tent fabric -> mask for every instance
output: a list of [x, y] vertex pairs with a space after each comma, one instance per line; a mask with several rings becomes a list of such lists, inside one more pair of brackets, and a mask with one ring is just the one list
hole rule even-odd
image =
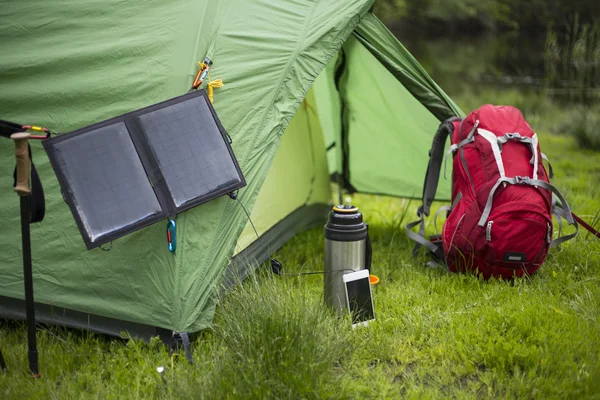
[[[427, 166], [428, 158], [422, 149], [429, 149], [433, 136], [432, 128], [440, 121], [398, 81], [367, 49], [360, 41], [351, 36], [343, 47], [346, 57], [347, 72], [343, 80], [342, 95], [347, 115], [344, 119], [348, 145], [348, 178], [353, 189], [360, 192], [384, 194], [410, 198], [420, 198], [422, 194], [423, 179]], [[450, 199], [450, 185], [441, 184], [436, 197], [444, 199]]]
[[[313, 86], [290, 122], [282, 138], [278, 149], [256, 201], [260, 206], [253, 209], [251, 218], [260, 236], [285, 218], [292, 211], [315, 204], [328, 205], [331, 199], [331, 195], [327, 162], [325, 151], [325, 145], [316, 108], [314, 90]], [[257, 240], [256, 234], [248, 221], [236, 245], [235, 251], [236, 255]], [[268, 248], [269, 252], [276, 250]]]
[[[367, 14], [341, 49], [343, 54], [330, 62], [314, 83], [313, 88], [326, 145], [330, 174], [341, 174], [343, 169], [343, 158], [347, 157], [349, 188], [364, 193], [373, 193], [412, 198], [421, 198], [423, 181], [428, 159], [421, 150], [429, 148], [435, 131], [432, 127], [453, 116], [464, 116], [461, 110], [434, 82], [410, 53], [404, 48], [387, 28], [373, 14]], [[447, 201], [450, 197], [450, 186], [441, 184], [435, 198]], [[336, 75], [343, 69], [342, 79], [336, 82]], [[342, 149], [344, 139], [348, 142], [347, 150]]]
[[[345, 71], [348, 80], [338, 93], [335, 78], [341, 46], [352, 52], [350, 63], [389, 72], [385, 82], [401, 82], [384, 91], [394, 101], [411, 102], [410, 110], [424, 108], [439, 119], [438, 112], [448, 100], [429, 78], [369, 12], [373, 0], [296, 0], [283, 2], [272, 0], [191, 0], [145, 3], [114, 0], [103, 2], [51, 2], [34, 0], [8, 3], [0, 7], [0, 88], [0, 118], [66, 132], [183, 94], [189, 89], [199, 62], [207, 55], [213, 62], [209, 79], [222, 79], [225, 85], [214, 92], [214, 108], [233, 141], [233, 149], [248, 184], [239, 193], [239, 199], [252, 214], [262, 234], [296, 211], [322, 205], [330, 195], [326, 162], [343, 158], [338, 143], [327, 156], [324, 149], [341, 138], [343, 96], [354, 96], [351, 86], [362, 82], [352, 70]], [[86, 249], [40, 142], [32, 142], [33, 155], [46, 193], [46, 220], [31, 226], [32, 250], [36, 302], [60, 309], [176, 331], [196, 331], [212, 325], [216, 289], [233, 255], [255, 244], [243, 210], [236, 201], [225, 196], [177, 215], [178, 248], [174, 255], [167, 250], [164, 221], [115, 241], [109, 251]], [[3, 138], [0, 142], [0, 243], [0, 298], [23, 299], [18, 200], [12, 189], [13, 144]], [[368, 188], [362, 179], [367, 160], [350, 153], [351, 174], [357, 187], [396, 195], [413, 193], [413, 187], [401, 188], [403, 181], [388, 181], [389, 175], [378, 177], [381, 186]], [[429, 117], [417, 134], [433, 134], [439, 121]], [[364, 122], [350, 124], [352, 144], [363, 139], [351, 132], [363, 131]], [[375, 118], [350, 104], [354, 118]], [[395, 137], [387, 131], [380, 139], [409, 140], [411, 135]], [[354, 31], [361, 34], [348, 42]], [[402, 91], [391, 95], [392, 88]], [[386, 130], [392, 125], [380, 123]]]
[[[271, 1], [190, 1], [145, 4], [120, 1], [89, 3], [32, 1], [7, 3], [0, 9], [1, 32], [0, 103], [4, 119], [47, 126], [61, 133], [179, 95], [189, 88], [197, 67], [196, 62], [207, 56], [212, 59], [211, 78], [222, 78], [225, 86], [215, 91], [214, 107], [234, 142], [232, 146], [249, 185], [240, 191], [240, 200], [251, 210], [283, 133], [312, 83], [367, 12], [373, 1], [361, 0], [294, 1], [277, 4]], [[178, 215], [178, 249], [174, 256], [167, 251], [163, 224], [157, 224], [114, 242], [111, 251], [86, 250], [67, 205], [63, 202], [55, 176], [39, 143], [34, 143], [34, 155], [47, 196], [46, 220], [32, 227], [35, 295], [38, 302], [180, 331], [195, 331], [211, 325], [214, 310], [213, 287], [217, 283], [247, 220], [241, 208], [229, 198], [221, 198]], [[11, 189], [10, 174], [1, 175], [2, 252], [0, 266], [0, 296], [23, 298], [18, 222], [18, 199]], [[4, 139], [0, 145], [4, 170], [12, 170], [13, 144]]]
[[456, 116], [465, 117], [464, 113], [439, 87], [431, 78], [419, 63], [385, 26], [382, 22], [372, 14], [367, 14], [356, 29], [355, 36], [400, 83], [440, 121]]

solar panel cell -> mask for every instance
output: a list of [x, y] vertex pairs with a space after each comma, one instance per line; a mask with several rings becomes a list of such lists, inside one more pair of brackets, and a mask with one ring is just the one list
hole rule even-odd
[[121, 228], [133, 225], [150, 217], [162, 214], [162, 209], [147, 178], [142, 164], [124, 123], [123, 122], [89, 131], [65, 141], [58, 142], [55, 146], [55, 154], [58, 164], [61, 169], [73, 203], [78, 211], [83, 226], [92, 243]]
[[139, 122], [154, 153], [176, 207], [179, 208], [222, 187], [233, 186], [241, 182], [241, 177], [231, 160], [231, 156], [204, 97], [196, 97], [187, 101], [140, 115]]

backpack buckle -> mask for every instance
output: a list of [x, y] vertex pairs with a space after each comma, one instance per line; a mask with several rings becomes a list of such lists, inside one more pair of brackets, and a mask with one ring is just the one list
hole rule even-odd
[[525, 184], [532, 185], [531, 178], [526, 176], [516, 176], [514, 177], [516, 185], [517, 184]]

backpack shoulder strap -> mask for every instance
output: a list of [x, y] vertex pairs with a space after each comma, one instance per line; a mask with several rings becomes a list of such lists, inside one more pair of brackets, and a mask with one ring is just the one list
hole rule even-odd
[[461, 119], [457, 117], [453, 117], [446, 120], [439, 126], [432, 143], [432, 146], [429, 153], [429, 161], [423, 187], [423, 200], [422, 211], [428, 217], [430, 213], [430, 208], [435, 196], [437, 189], [443, 160], [445, 144], [448, 137], [452, 135], [454, 128], [453, 122]]
[[[423, 202], [417, 211], [418, 220], [410, 223], [406, 225], [405, 229], [407, 236], [416, 242], [415, 246], [412, 253], [414, 257], [421, 246], [427, 247], [436, 257], [442, 261], [444, 260], [443, 249], [439, 246], [426, 239], [424, 235], [424, 217], [430, 215], [430, 209], [435, 197], [438, 185], [443, 159], [445, 143], [448, 137], [453, 133], [454, 127], [453, 122], [461, 119], [457, 117], [453, 117], [441, 123], [434, 137], [431, 148], [429, 152], [429, 161], [425, 177], [423, 188]], [[419, 233], [412, 232], [412, 228], [419, 225]]]

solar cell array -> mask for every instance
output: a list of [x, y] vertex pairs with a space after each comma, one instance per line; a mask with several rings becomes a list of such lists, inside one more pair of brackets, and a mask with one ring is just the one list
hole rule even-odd
[[45, 141], [44, 145], [57, 176], [64, 196], [71, 209], [88, 249], [96, 247], [172, 215], [244, 186], [245, 182], [223, 130], [204, 92], [192, 93]]

